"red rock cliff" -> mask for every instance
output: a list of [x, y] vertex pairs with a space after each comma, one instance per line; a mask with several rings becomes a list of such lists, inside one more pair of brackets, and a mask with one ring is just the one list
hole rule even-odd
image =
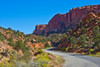
[[41, 35], [45, 34], [46, 35], [51, 33], [55, 33], [53, 32], [58, 33], [63, 33], [67, 31], [69, 29], [67, 28], [72, 28], [77, 24], [81, 21], [79, 20], [83, 20], [81, 19], [89, 13], [92, 12], [95, 14], [98, 14], [96, 13], [100, 12], [100, 5], [90, 5], [92, 6], [87, 6], [74, 8], [67, 13], [65, 14], [58, 14], [53, 17], [49, 22], [48, 25], [39, 25], [41, 26], [37, 25], [35, 30], [34, 33], [34, 34]]
[[44, 31], [47, 25], [37, 25], [35, 28], [35, 29], [33, 33], [34, 34], [40, 35], [44, 34]]

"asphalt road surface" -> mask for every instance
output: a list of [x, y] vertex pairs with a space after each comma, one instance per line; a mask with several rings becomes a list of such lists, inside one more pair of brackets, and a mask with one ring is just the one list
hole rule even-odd
[[80, 55], [69, 53], [58, 51], [54, 51], [53, 48], [48, 48], [50, 49], [46, 49], [43, 51], [50, 53], [61, 56], [65, 59], [65, 62], [63, 67], [100, 67], [100, 58], [87, 56], [83, 55]]

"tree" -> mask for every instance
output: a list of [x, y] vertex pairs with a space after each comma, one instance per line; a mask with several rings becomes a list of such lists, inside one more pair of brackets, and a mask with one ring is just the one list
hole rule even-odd
[[13, 39], [13, 38], [10, 37], [8, 40], [10, 42], [8, 43], [9, 45], [14, 47], [15, 45]]
[[75, 37], [76, 36], [76, 32], [74, 32]]
[[31, 60], [31, 55], [33, 54], [29, 51], [25, 51], [23, 52], [24, 56], [23, 55], [22, 59], [27, 62]]
[[85, 27], [82, 27], [82, 34], [85, 34], [86, 32], [86, 31]]
[[71, 35], [69, 33], [66, 38], [67, 42], [70, 43], [70, 41]]
[[49, 42], [46, 42], [45, 47], [50, 47], [48, 43]]
[[86, 20], [86, 23], [89, 23], [89, 20]]
[[71, 29], [67, 29], [69, 30], [67, 31], [71, 33], [73, 31]]
[[100, 27], [98, 26], [97, 26], [93, 28], [94, 38], [93, 37], [94, 43], [94, 45], [98, 47], [99, 49], [100, 47]]
[[81, 47], [84, 47], [86, 43], [87, 39], [88, 38], [84, 35], [80, 35], [79, 40], [79, 44], [83, 46]]
[[22, 40], [18, 40], [16, 43], [14, 48], [18, 50], [20, 49], [24, 49], [22, 48], [24, 47], [26, 46], [22, 43]]
[[20, 48], [23, 52], [23, 53], [30, 50], [30, 47], [25, 45], [26, 44], [21, 41], [23, 40], [18, 40], [15, 45], [14, 48], [18, 50], [20, 50]]
[[4, 41], [4, 37], [5, 38], [3, 34], [0, 32], [0, 40], [3, 41]]
[[12, 30], [9, 26], [8, 30], [12, 31]]
[[93, 44], [96, 45], [99, 49], [100, 47], [100, 34], [98, 34], [93, 38], [95, 39], [93, 39], [95, 43]]
[[77, 42], [77, 40], [73, 35], [70, 39], [70, 43], [72, 44], [76, 44]]
[[100, 34], [100, 27], [99, 26], [95, 26], [92, 31], [93, 31], [94, 36], [97, 36], [95, 35]]

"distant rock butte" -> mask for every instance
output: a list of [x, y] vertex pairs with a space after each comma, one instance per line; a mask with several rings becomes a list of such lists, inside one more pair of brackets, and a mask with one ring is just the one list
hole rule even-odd
[[95, 14], [98, 14], [99, 17], [100, 15], [99, 11], [100, 13], [100, 5], [90, 5], [92, 6], [87, 6], [74, 8], [71, 10], [69, 10], [69, 12], [65, 14], [58, 14], [53, 17], [49, 22], [47, 25], [37, 25], [33, 33], [33, 34], [40, 35], [45, 35], [53, 33], [63, 33], [68, 32], [66, 31], [70, 28], [72, 28], [80, 22], [80, 19], [81, 21], [83, 17], [87, 15], [87, 14], [91, 12]]
[[48, 26], [46, 25], [36, 25], [35, 29], [33, 33], [37, 35], [43, 35], [46, 27]]

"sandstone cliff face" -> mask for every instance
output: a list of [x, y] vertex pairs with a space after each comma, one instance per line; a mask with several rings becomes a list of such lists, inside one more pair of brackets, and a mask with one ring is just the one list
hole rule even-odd
[[91, 6], [87, 6], [74, 8], [67, 13], [65, 14], [58, 14], [53, 17], [49, 22], [48, 25], [37, 25], [35, 30], [34, 33], [35, 34], [40, 35], [45, 34], [45, 35], [53, 33], [63, 33], [67, 31], [70, 26], [72, 28], [80, 22], [80, 20], [83, 20], [81, 19], [89, 13], [92, 12], [95, 14], [99, 13], [100, 11], [100, 5], [93, 5]]
[[35, 29], [33, 33], [34, 34], [40, 35], [44, 34], [45, 29], [47, 25], [37, 25], [35, 28]]

